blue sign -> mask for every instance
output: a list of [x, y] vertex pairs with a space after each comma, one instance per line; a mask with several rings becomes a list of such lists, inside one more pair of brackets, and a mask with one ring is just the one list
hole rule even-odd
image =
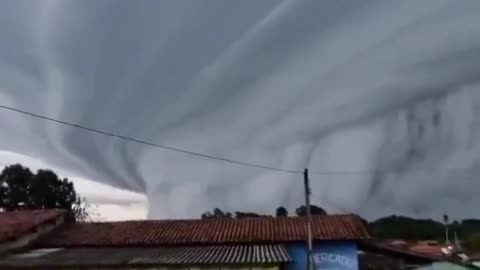
[[[359, 270], [358, 264], [357, 247], [355, 242], [345, 241], [327, 241], [314, 244], [312, 257], [314, 261], [316, 270]], [[287, 270], [306, 270], [307, 266], [307, 248], [305, 244], [290, 244], [288, 247], [289, 254], [294, 262], [287, 266]]]
[[315, 246], [312, 254], [316, 270], [358, 270], [358, 263], [357, 248], [355, 243], [349, 242], [340, 242], [336, 243], [331, 243], [320, 245]]

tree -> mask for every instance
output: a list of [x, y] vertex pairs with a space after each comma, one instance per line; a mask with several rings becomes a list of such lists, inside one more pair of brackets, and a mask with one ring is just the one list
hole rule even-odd
[[85, 203], [77, 194], [73, 184], [67, 179], [60, 179], [52, 170], [38, 170], [36, 174], [32, 173], [29, 169], [19, 164], [6, 166], [0, 174], [0, 210], [6, 211], [10, 211], [22, 209], [30, 210], [39, 209], [52, 209], [54, 208], [67, 210], [71, 218], [82, 220], [86, 219], [88, 216]]
[[[312, 215], [327, 215], [327, 212], [322, 208], [314, 205], [310, 205], [311, 216]], [[307, 214], [307, 207], [303, 205], [299, 207], [298, 207], [295, 212], [297, 216], [306, 216]]]
[[465, 248], [470, 249], [468, 250], [473, 250], [477, 251], [480, 250], [480, 233], [473, 233], [466, 238], [463, 244]]
[[368, 229], [371, 235], [376, 238], [391, 239], [420, 240], [440, 240], [444, 238], [444, 228], [443, 223], [428, 219], [416, 219], [408, 217], [398, 216], [391, 216], [387, 217], [384, 217], [377, 220], [373, 221], [368, 224]]
[[230, 212], [225, 212], [218, 208], [215, 208], [212, 212], [210, 211], [206, 212], [201, 215], [201, 219], [223, 218], [246, 218], [265, 217], [269, 217], [266, 215], [262, 215], [257, 213], [251, 212], [245, 212], [237, 211], [233, 214]]
[[213, 211], [213, 213], [209, 211], [204, 213], [201, 215], [201, 219], [205, 219], [220, 218], [232, 218], [232, 214], [229, 212], [224, 212], [220, 209], [219, 208], [215, 208]]
[[276, 217], [284, 217], [288, 216], [288, 211], [285, 207], [281, 206], [276, 209]]
[[201, 219], [208, 219], [212, 217], [212, 213], [208, 211], [209, 212], [206, 212], [201, 215]]
[[235, 212], [235, 218], [247, 218], [264, 217], [268, 217], [268, 215], [262, 215], [257, 213], [251, 212], [237, 212], [239, 211]]

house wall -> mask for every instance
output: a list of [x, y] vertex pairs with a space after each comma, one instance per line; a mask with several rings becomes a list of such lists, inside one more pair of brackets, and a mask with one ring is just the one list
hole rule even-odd
[[[359, 270], [358, 263], [357, 246], [355, 242], [351, 241], [324, 241], [322, 242], [314, 243], [313, 248], [313, 255], [315, 270], [325, 270], [329, 269], [342, 270]], [[300, 243], [298, 244], [292, 244], [287, 247], [289, 254], [294, 261], [295, 262], [286, 266], [286, 270], [305, 270], [307, 266], [307, 257], [308, 249], [306, 244]]]

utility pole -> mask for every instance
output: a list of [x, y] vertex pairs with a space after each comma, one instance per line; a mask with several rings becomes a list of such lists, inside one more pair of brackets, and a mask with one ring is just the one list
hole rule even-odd
[[313, 260], [312, 251], [312, 238], [311, 217], [311, 213], [310, 200], [311, 190], [309, 184], [309, 180], [308, 169], [306, 168], [305, 167], [304, 174], [305, 199], [307, 220], [307, 243], [308, 247], [307, 260], [307, 269], [305, 270], [309, 270], [313, 269], [313, 264], [314, 264]]
[[443, 218], [444, 222], [445, 232], [445, 236], [446, 244], [449, 245], [450, 245], [449, 234], [448, 228], [449, 216], [446, 214], [444, 214]]

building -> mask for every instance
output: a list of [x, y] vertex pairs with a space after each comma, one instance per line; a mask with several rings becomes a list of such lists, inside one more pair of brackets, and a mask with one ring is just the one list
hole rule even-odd
[[360, 248], [362, 252], [360, 256], [360, 263], [364, 269], [374, 270], [395, 269], [418, 269], [419, 267], [430, 266], [436, 262], [443, 261], [447, 259], [442, 252], [440, 247], [436, 247], [424, 248], [422, 244], [400, 240], [388, 241], [373, 239], [362, 242]]
[[474, 265], [474, 258], [466, 254], [462, 249], [458, 249], [452, 246], [435, 241], [406, 241], [402, 240], [384, 241], [371, 239], [362, 242], [361, 247], [363, 253], [360, 257], [360, 264], [365, 268], [372, 269], [414, 269], [418, 270], [465, 269], [480, 269]]
[[[238, 269], [305, 270], [307, 261], [306, 228], [306, 219], [302, 217], [290, 217], [274, 218], [268, 217], [235, 219], [231, 218], [199, 220], [155, 220], [95, 223], [83, 223], [67, 222], [65, 212], [59, 210], [42, 210], [38, 211], [20, 211], [0, 214], [0, 245], [4, 253], [0, 258], [0, 269], [142, 269], [210, 269], [215, 270]], [[360, 242], [368, 239], [368, 233], [358, 217], [351, 215], [326, 215], [312, 217], [313, 256], [316, 269], [359, 269], [358, 260], [358, 247]]]

